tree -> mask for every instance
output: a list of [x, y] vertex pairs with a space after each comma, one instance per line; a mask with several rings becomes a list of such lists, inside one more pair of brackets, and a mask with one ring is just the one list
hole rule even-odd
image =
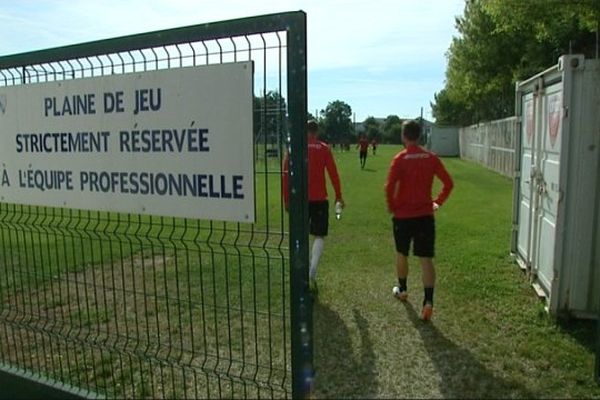
[[433, 108], [436, 121], [460, 125], [470, 124], [481, 120], [492, 119], [512, 114], [513, 109], [514, 87], [512, 83], [512, 62], [522, 53], [521, 44], [514, 35], [497, 31], [493, 19], [484, 9], [481, 0], [471, 0], [466, 3], [464, 15], [456, 20], [456, 25], [461, 37], [453, 39], [449, 50], [445, 90], [436, 95], [436, 103]]
[[437, 125], [451, 125], [465, 126], [472, 123], [472, 113], [469, 107], [464, 100], [446, 88], [437, 93], [434, 96], [435, 102], [431, 103], [433, 117], [435, 118]]
[[276, 91], [270, 91], [261, 97], [254, 97], [254, 129], [255, 141], [259, 143], [267, 141], [267, 143], [277, 143], [279, 138], [284, 136], [281, 133], [286, 131], [287, 122], [286, 113], [286, 100]]
[[351, 117], [352, 115], [352, 109], [348, 104], [340, 100], [336, 100], [331, 102], [327, 105], [326, 109], [321, 111], [323, 118], [321, 122], [323, 137], [325, 141], [336, 142], [349, 141], [352, 135], [353, 129]]
[[401, 143], [401, 139], [402, 125], [403, 121], [396, 115], [390, 115], [384, 120], [383, 127], [383, 141], [387, 143], [392, 143], [396, 144]]
[[363, 122], [363, 126], [364, 130], [363, 132], [370, 140], [374, 139], [380, 140], [382, 133], [380, 123], [372, 116], [368, 116]]
[[524, 79], [555, 63], [560, 55], [570, 53], [581, 53], [588, 57], [594, 57], [596, 53], [596, 33], [600, 27], [600, 2], [596, 0], [579, 0], [559, 1], [537, 0], [522, 1], [514, 0], [488, 0], [483, 3], [483, 7], [493, 20], [497, 31], [516, 36], [525, 43], [524, 50], [515, 66], [515, 75], [517, 79]]
[[445, 88], [436, 94], [432, 104], [433, 114], [437, 123], [456, 125], [466, 125], [482, 121], [514, 115], [514, 87], [515, 83], [555, 64], [559, 56], [571, 52], [580, 52], [590, 56], [595, 54], [595, 32], [600, 24], [600, 1], [594, 0], [551, 1], [546, 0], [467, 0], [463, 15], [455, 20], [459, 36], [453, 39], [447, 54], [448, 59]]

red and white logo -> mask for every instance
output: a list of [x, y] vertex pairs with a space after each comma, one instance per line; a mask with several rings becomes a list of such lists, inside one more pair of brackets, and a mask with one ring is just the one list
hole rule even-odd
[[549, 96], [547, 100], [548, 129], [548, 132], [551, 146], [554, 148], [557, 140], [559, 131], [560, 131], [562, 108], [562, 98], [561, 93], [556, 93]]

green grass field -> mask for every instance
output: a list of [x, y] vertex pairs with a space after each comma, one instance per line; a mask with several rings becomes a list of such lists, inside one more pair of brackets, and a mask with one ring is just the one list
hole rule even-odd
[[[2, 207], [0, 218], [0, 361], [43, 373], [55, 379], [115, 397], [280, 397], [290, 388], [289, 283], [285, 213], [281, 208], [279, 178], [276, 158], [257, 165], [257, 171], [270, 172], [257, 175], [257, 222], [255, 226], [143, 217], [130, 219], [116, 215]], [[335, 153], [347, 206], [340, 222], [332, 218], [319, 273], [320, 294], [314, 306], [316, 397], [385, 397], [389, 398], [472, 397], [600, 397], [600, 391], [592, 380], [594, 324], [587, 322], [553, 323], [509, 254], [512, 181], [468, 162], [452, 159], [444, 160], [455, 181], [455, 191], [437, 215], [437, 283], [434, 320], [426, 325], [418, 319], [422, 294], [419, 268], [413, 259], [409, 282], [410, 303], [402, 304], [392, 297], [391, 288], [395, 284], [394, 253], [390, 216], [386, 212], [383, 187], [390, 160], [399, 147], [381, 146], [376, 156], [369, 155], [366, 169], [360, 171], [357, 152]]]
[[433, 323], [425, 324], [418, 319], [423, 294], [418, 259], [411, 260], [409, 279], [409, 302], [405, 305], [392, 297], [391, 290], [396, 281], [394, 265], [395, 256], [390, 219], [385, 206], [383, 187], [391, 158], [401, 147], [381, 146], [376, 156], [369, 155], [365, 170], [360, 170], [357, 152], [335, 153], [342, 180], [346, 208], [340, 221], [330, 220], [330, 230], [319, 271], [319, 297], [314, 309], [315, 329], [315, 363], [317, 370], [316, 391], [318, 397], [458, 398], [545, 397], [599, 397], [600, 390], [593, 380], [593, 361], [594, 323], [588, 322], [554, 323], [547, 315], [523, 274], [509, 256], [511, 220], [512, 181], [474, 164], [456, 159], [445, 159], [444, 163], [455, 180], [455, 190], [436, 216], [437, 232], [436, 260], [437, 278]]

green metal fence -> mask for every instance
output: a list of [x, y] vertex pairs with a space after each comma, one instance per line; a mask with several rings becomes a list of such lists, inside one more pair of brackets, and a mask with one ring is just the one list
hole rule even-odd
[[[306, 229], [306, 144], [304, 132], [306, 109], [306, 21], [302, 11], [180, 28], [10, 56], [0, 57], [0, 87], [201, 65], [250, 60], [254, 62], [254, 102], [256, 223], [250, 224], [102, 212], [0, 203], [0, 381], [7, 378], [7, 368], [24, 374], [47, 388], [72, 387], [82, 390], [79, 394], [129, 398], [268, 397], [305, 397], [310, 391], [312, 375], [311, 305], [307, 290], [308, 235]], [[290, 135], [291, 202], [289, 216], [282, 205], [281, 164]]]

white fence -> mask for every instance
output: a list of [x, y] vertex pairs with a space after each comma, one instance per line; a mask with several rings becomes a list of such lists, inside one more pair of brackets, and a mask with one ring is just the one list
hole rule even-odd
[[461, 158], [471, 160], [479, 163], [493, 170], [506, 176], [513, 177], [515, 168], [515, 158], [517, 139], [517, 122], [516, 117], [510, 117], [504, 119], [486, 122], [459, 129], [459, 136], [460, 154]]

